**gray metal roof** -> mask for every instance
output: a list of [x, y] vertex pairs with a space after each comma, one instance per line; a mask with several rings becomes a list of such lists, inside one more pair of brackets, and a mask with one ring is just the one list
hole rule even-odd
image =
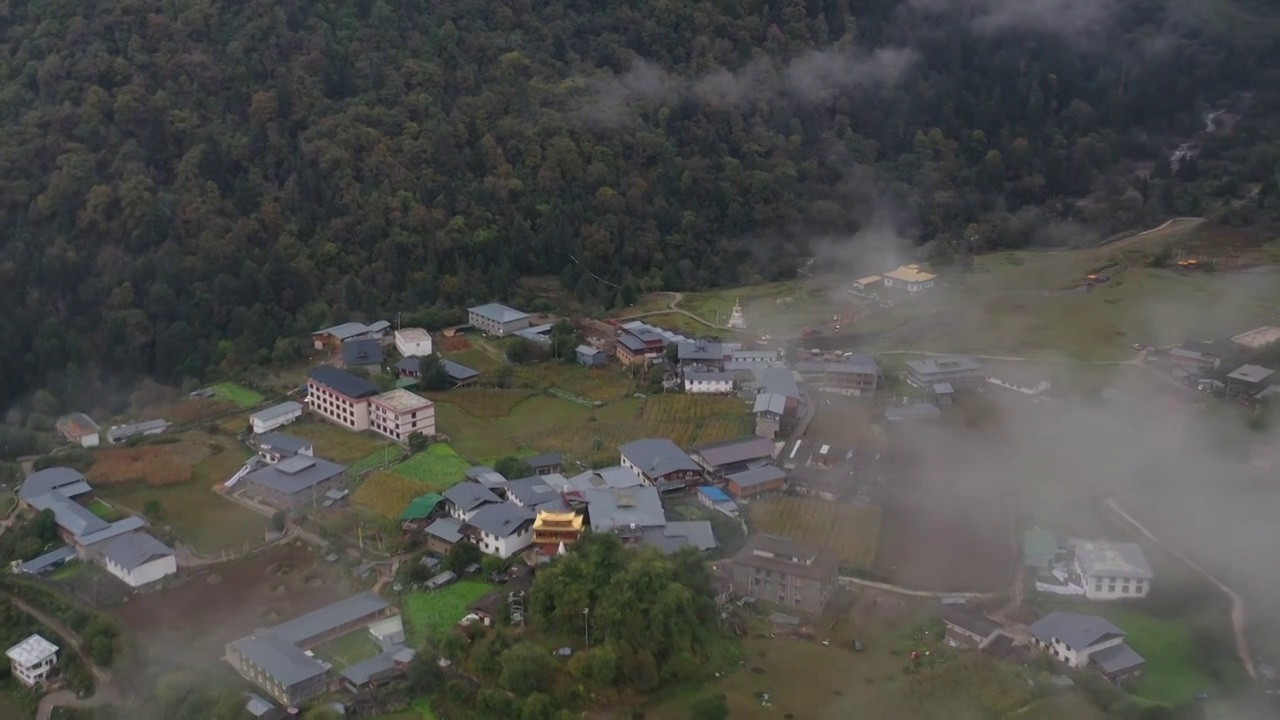
[[947, 375], [956, 373], [969, 374], [984, 374], [984, 366], [972, 358], [961, 356], [951, 356], [949, 357], [933, 357], [906, 361], [906, 365], [911, 372], [919, 376], [926, 377], [930, 375]]
[[652, 527], [665, 525], [666, 521], [658, 490], [648, 486], [638, 486], [624, 489], [608, 488], [595, 488], [582, 491], [586, 502], [592, 530], [598, 532], [606, 532], [628, 527], [633, 524], [639, 527]]
[[1072, 612], [1054, 611], [1036, 621], [1029, 628], [1032, 635], [1043, 642], [1051, 642], [1055, 638], [1074, 650], [1085, 649], [1110, 636], [1125, 636], [1124, 632], [1104, 618]]
[[255, 443], [259, 450], [279, 452], [283, 454], [297, 454], [313, 445], [310, 441], [299, 438], [279, 432], [270, 432], [258, 436]]
[[533, 508], [560, 500], [559, 490], [548, 484], [542, 476], [533, 476], [510, 481], [503, 486], [507, 498], [520, 505], [529, 508]]
[[375, 339], [345, 340], [341, 347], [343, 363], [348, 366], [380, 365], [384, 358], [382, 349], [379, 341]]
[[17, 571], [31, 574], [37, 574], [54, 565], [62, 563], [75, 557], [75, 552], [73, 548], [65, 546], [18, 564]]
[[619, 449], [622, 456], [650, 477], [659, 477], [675, 471], [700, 471], [700, 466], [673, 442], [664, 438], [644, 438], [622, 445]]
[[775, 451], [774, 442], [770, 439], [757, 436], [750, 436], [741, 438], [693, 447], [692, 452], [702, 458], [705, 463], [713, 467], [721, 467], [751, 460], [772, 458]]
[[683, 361], [723, 361], [729, 353], [722, 344], [713, 342], [692, 341], [678, 343], [678, 360]]
[[550, 336], [543, 330], [538, 329], [544, 327], [549, 330], [550, 325], [522, 329], [514, 331], [513, 335], [540, 345], [549, 345], [551, 341]]
[[312, 335], [321, 335], [328, 334], [340, 340], [344, 340], [363, 334], [380, 332], [390, 327], [390, 323], [386, 321], [378, 321], [370, 325], [359, 322], [350, 322], [344, 323], [316, 331]]
[[69, 499], [56, 489], [44, 494], [23, 498], [38, 511], [49, 510], [53, 512], [55, 521], [60, 527], [77, 537], [109, 528], [108, 523], [77, 503]]
[[566, 491], [580, 491], [603, 488], [616, 488], [621, 489], [639, 486], [644, 483], [630, 470], [621, 466], [614, 466], [590, 471], [586, 471], [570, 478], [554, 481], [550, 480], [555, 476], [549, 475], [544, 477], [554, 486], [561, 484]]
[[1089, 577], [1106, 577], [1144, 579], [1153, 579], [1154, 574], [1140, 546], [1135, 543], [1096, 542], [1074, 539], [1069, 541], [1069, 545], [1075, 550], [1077, 561], [1083, 574]]
[[161, 432], [169, 427], [170, 423], [162, 419], [157, 419], [138, 423], [116, 426], [109, 429], [107, 434], [110, 442], [116, 443], [137, 435]]
[[788, 474], [783, 470], [773, 465], [767, 465], [728, 475], [725, 478], [741, 488], [752, 487], [765, 484], [786, 478]]
[[435, 536], [451, 544], [459, 542], [462, 538], [461, 527], [461, 521], [450, 517], [448, 518], [440, 518], [428, 525], [424, 530], [428, 534]]
[[638, 353], [644, 351], [646, 347], [645, 343], [640, 339], [629, 334], [623, 334], [618, 337], [616, 342], [622, 345], [634, 353]]
[[457, 382], [463, 381], [478, 376], [480, 372], [447, 359], [442, 359], [439, 364], [449, 378]]
[[548, 467], [563, 465], [563, 457], [558, 453], [545, 453], [523, 458], [523, 462], [535, 470]]
[[255, 413], [250, 416], [250, 420], [256, 420], [260, 422], [267, 422], [302, 410], [302, 405], [294, 401], [288, 401], [265, 409]]
[[245, 708], [249, 713], [255, 717], [260, 717], [277, 710], [276, 706], [264, 698], [254, 693], [246, 693], [247, 700]]
[[963, 610], [948, 606], [943, 608], [941, 615], [944, 622], [981, 637], [985, 637], [1000, 629], [1000, 624], [976, 613]]
[[283, 493], [291, 495], [305, 490], [344, 473], [345, 467], [321, 458], [302, 455], [294, 455], [277, 463], [267, 465], [246, 475], [243, 480]]
[[444, 498], [453, 504], [462, 512], [467, 512], [487, 503], [500, 503], [501, 499], [489, 489], [477, 483], [464, 483], [453, 485], [443, 493]]
[[403, 371], [417, 373], [421, 371], [421, 362], [422, 358], [417, 356], [403, 357], [393, 365], [395, 369]]
[[108, 540], [117, 536], [143, 528], [145, 524], [143, 520], [136, 516], [131, 516], [115, 522], [104, 528], [78, 536], [75, 540], [80, 545], [87, 546]]
[[1267, 368], [1251, 364], [1247, 364], [1241, 366], [1227, 375], [1228, 379], [1238, 380], [1243, 382], [1254, 383], [1260, 382], [1274, 374], [1274, 371]]
[[1177, 347], [1170, 350], [1169, 353], [1171, 356], [1182, 357], [1197, 360], [1203, 360], [1207, 359], [1205, 355], [1197, 351]]
[[575, 348], [575, 353], [592, 357], [603, 352], [603, 351], [589, 345], [580, 345]]
[[653, 326], [638, 320], [634, 320], [622, 324], [621, 327], [629, 332], [634, 334], [642, 330], [648, 330], [660, 336], [667, 345], [682, 342], [689, 342], [690, 339], [680, 334], [669, 331], [659, 327]]
[[481, 508], [467, 521], [468, 525], [490, 535], [501, 538], [514, 534], [533, 521], [536, 514], [530, 509], [510, 503], [489, 504]]
[[502, 485], [506, 482], [506, 478], [491, 468], [486, 466], [474, 466], [465, 471], [465, 476], [472, 481], [488, 486]]
[[175, 554], [174, 550], [165, 545], [147, 532], [125, 534], [117, 537], [106, 544], [102, 551], [103, 556], [115, 564], [128, 571], [132, 571], [143, 564], [157, 558], [171, 556]]
[[347, 371], [331, 366], [319, 366], [311, 370], [308, 375], [314, 381], [350, 398], [359, 399], [370, 397], [379, 393], [379, 388], [368, 380]]
[[468, 309], [468, 313], [474, 313], [495, 322], [504, 323], [516, 321], [528, 318], [528, 314], [514, 309], [499, 303], [491, 303], [473, 307]]
[[800, 398], [800, 392], [794, 371], [785, 367], [771, 367], [765, 369], [761, 376], [761, 380], [766, 392], [779, 394], [793, 398]]
[[954, 394], [954, 389], [950, 382], [940, 382], [932, 385], [932, 390], [935, 394], [943, 395]]
[[781, 415], [785, 413], [787, 399], [785, 396], [776, 393], [766, 392], [756, 396], [753, 408], [753, 413], [767, 412]]
[[705, 520], [699, 521], [676, 521], [668, 522], [662, 529], [665, 536], [669, 538], [677, 538], [682, 540], [684, 545], [692, 546], [704, 551], [715, 549], [718, 545], [710, 522]]
[[819, 362], [813, 361], [799, 362], [795, 363], [795, 370], [803, 374], [808, 373], [843, 374], [878, 374], [879, 370], [878, 366], [872, 357], [862, 355], [857, 355], [837, 361]]
[[394, 652], [385, 652], [345, 668], [340, 672], [343, 678], [354, 685], [363, 685], [372, 678], [380, 674], [395, 669], [396, 665], [393, 658]]
[[[78, 483], [85, 483], [84, 492], [89, 491], [84, 475], [77, 470], [66, 467], [51, 467], [33, 473], [23, 480], [19, 489], [19, 496], [26, 501], [30, 497], [46, 494], [51, 490], [63, 488]], [[75, 495], [69, 495], [63, 490], [63, 494], [70, 497]]]
[[356, 620], [389, 608], [391, 603], [369, 592], [355, 595], [269, 628], [270, 631], [286, 641], [296, 644], [301, 644], [332, 630], [348, 624]]
[[1105, 672], [1110, 673], [1116, 673], [1131, 669], [1145, 663], [1145, 659], [1124, 642], [1117, 645], [1091, 653], [1089, 657], [1091, 663], [1095, 664]]
[[297, 646], [270, 630], [261, 630], [254, 634], [235, 641], [229, 646], [286, 688], [323, 675], [327, 672], [327, 666], [304, 652]]

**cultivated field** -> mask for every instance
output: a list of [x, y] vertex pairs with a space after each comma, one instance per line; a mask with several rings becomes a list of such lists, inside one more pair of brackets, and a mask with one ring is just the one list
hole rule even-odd
[[575, 364], [556, 362], [544, 362], [531, 365], [518, 366], [515, 370], [516, 381], [523, 386], [539, 390], [554, 387], [586, 399], [599, 402], [612, 402], [627, 396], [634, 390], [634, 381], [625, 369], [618, 365], [608, 365], [597, 368], [588, 368]]
[[353, 432], [329, 423], [318, 421], [296, 422], [285, 429], [286, 433], [313, 441], [316, 456], [342, 464], [358, 461], [391, 447], [392, 443], [382, 438], [371, 431]]
[[419, 646], [426, 638], [439, 636], [459, 621], [466, 613], [469, 605], [493, 589], [491, 584], [475, 580], [461, 580], [438, 590], [432, 591], [414, 591], [403, 596], [401, 601], [408, 638], [414, 646]]
[[424, 484], [386, 471], [376, 471], [366, 476], [351, 496], [356, 504], [386, 518], [397, 519], [411, 499], [430, 491]]
[[258, 392], [230, 381], [216, 384], [210, 387], [215, 397], [238, 406], [247, 408], [254, 407], [264, 402], [265, 398]]
[[446, 443], [436, 443], [406, 460], [391, 467], [389, 472], [417, 482], [423, 488], [421, 492], [445, 490], [463, 479], [466, 471], [472, 466]]
[[665, 312], [638, 318], [649, 324], [684, 335], [688, 337], [729, 340], [741, 334], [724, 328], [713, 328], [681, 313], [675, 312]]
[[426, 397], [437, 403], [447, 403], [475, 418], [500, 418], [509, 415], [519, 403], [537, 394], [533, 389], [463, 388], [451, 390], [425, 393]]
[[140, 483], [156, 486], [182, 484], [192, 480], [192, 463], [178, 453], [175, 445], [141, 445], [127, 448], [104, 448], [95, 453], [93, 464], [85, 475], [94, 486], [104, 486]]
[[842, 566], [863, 568], [870, 567], [876, 556], [881, 510], [873, 506], [834, 503], [816, 498], [783, 496], [755, 502], [748, 506], [750, 524], [757, 531], [783, 536], [801, 542], [831, 549], [838, 557]]
[[[447, 350], [440, 350], [443, 357], [482, 373], [493, 373], [503, 365], [505, 361], [498, 350], [487, 343], [484, 339], [476, 338], [462, 338], [468, 346], [466, 349], [453, 351]], [[479, 345], [484, 344], [483, 349]]]

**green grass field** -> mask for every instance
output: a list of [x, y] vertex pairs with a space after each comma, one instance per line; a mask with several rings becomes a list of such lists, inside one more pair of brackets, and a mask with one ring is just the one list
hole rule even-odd
[[46, 576], [48, 579], [56, 581], [65, 580], [72, 578], [84, 571], [89, 566], [77, 560], [72, 560], [65, 563], [60, 567], [50, 573]]
[[311, 421], [307, 422], [297, 422], [289, 426], [286, 433], [312, 441], [316, 456], [342, 464], [358, 461], [391, 447], [392, 443], [371, 431], [353, 432], [323, 421]]
[[462, 480], [466, 471], [472, 465], [465, 460], [448, 444], [436, 443], [406, 460], [390, 468], [391, 473], [419, 482], [423, 487], [422, 492], [433, 491], [442, 491]]
[[1197, 694], [1214, 687], [1215, 683], [1197, 669], [1196, 649], [1185, 623], [1151, 617], [1137, 610], [1116, 606], [1098, 607], [1096, 613], [1110, 620], [1127, 634], [1126, 642], [1147, 661], [1142, 674], [1133, 685], [1134, 694], [1156, 701], [1177, 704], [1194, 699]]
[[431, 707], [429, 698], [419, 698], [413, 705], [411, 709], [392, 714], [377, 715], [373, 720], [436, 720], [437, 717]]
[[382, 652], [380, 647], [366, 628], [362, 627], [323, 644], [314, 650], [315, 654], [331, 662], [338, 668], [343, 668], [371, 658]]
[[718, 339], [727, 339], [739, 334], [726, 329], [709, 327], [683, 314], [675, 312], [666, 312], [640, 318], [646, 323], [691, 337]]
[[260, 393], [233, 382], [227, 381], [213, 385], [211, 389], [217, 398], [237, 405], [241, 407], [254, 407], [264, 402], [264, 398]]
[[460, 580], [439, 590], [411, 592], [402, 598], [402, 608], [407, 625], [406, 632], [413, 646], [420, 645], [426, 637], [444, 633], [466, 615], [468, 606], [491, 590], [493, 586], [477, 580]]
[[161, 503], [164, 515], [157, 525], [170, 528], [183, 542], [204, 554], [215, 555], [224, 551], [237, 552], [263, 544], [267, 518], [215, 494], [209, 485], [193, 481], [179, 485], [160, 487], [133, 486], [100, 488], [99, 492], [104, 498], [140, 514], [146, 501], [153, 498]]
[[442, 351], [440, 356], [482, 373], [491, 373], [497, 370], [503, 364], [496, 349], [488, 345], [484, 346], [489, 350], [483, 349], [476, 344], [486, 342], [473, 336], [468, 338], [472, 344], [472, 347], [458, 351]]
[[88, 510], [96, 516], [104, 520], [111, 522], [120, 517], [120, 513], [109, 504], [100, 499], [95, 499], [85, 506]]
[[545, 362], [517, 367], [515, 371], [515, 379], [523, 386], [539, 390], [554, 387], [589, 400], [607, 403], [621, 399], [634, 391], [635, 383], [626, 370], [618, 365], [608, 365], [597, 368], [588, 368], [580, 365], [557, 362]]

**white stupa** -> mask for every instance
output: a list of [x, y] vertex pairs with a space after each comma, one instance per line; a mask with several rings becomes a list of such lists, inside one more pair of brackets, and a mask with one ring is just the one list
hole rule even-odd
[[735, 304], [732, 310], [728, 323], [728, 327], [732, 329], [746, 329], [747, 325], [739, 300], [735, 300]]

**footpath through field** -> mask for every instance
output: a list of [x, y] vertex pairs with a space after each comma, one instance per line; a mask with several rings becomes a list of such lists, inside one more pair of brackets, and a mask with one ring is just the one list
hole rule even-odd
[[649, 316], [665, 314], [673, 312], [683, 315], [690, 318], [703, 325], [713, 328], [722, 330], [728, 327], [717, 325], [691, 312], [677, 306], [683, 298], [683, 293], [676, 292], [666, 293], [673, 296], [673, 300], [668, 304], [667, 308], [628, 315], [618, 318], [618, 320], [628, 320], [637, 319]]
[[1257, 680], [1257, 674], [1245, 635], [1246, 621], [1245, 609], [1243, 598], [1233, 589], [1223, 583], [1198, 564], [1172, 546], [1160, 540], [1132, 516], [1120, 508], [1116, 500], [1112, 498], [1105, 501], [1105, 505], [1135, 529], [1154, 543], [1167, 551], [1191, 569], [1201, 575], [1227, 595], [1231, 604], [1230, 618], [1232, 623], [1237, 655], [1251, 678]]
[[969, 599], [987, 599], [999, 596], [997, 592], [959, 592], [914, 590], [891, 584], [850, 576], [842, 576], [837, 579], [843, 584], [853, 584], [876, 589], [892, 593], [916, 597], [937, 598], [945, 598], [949, 597]]

